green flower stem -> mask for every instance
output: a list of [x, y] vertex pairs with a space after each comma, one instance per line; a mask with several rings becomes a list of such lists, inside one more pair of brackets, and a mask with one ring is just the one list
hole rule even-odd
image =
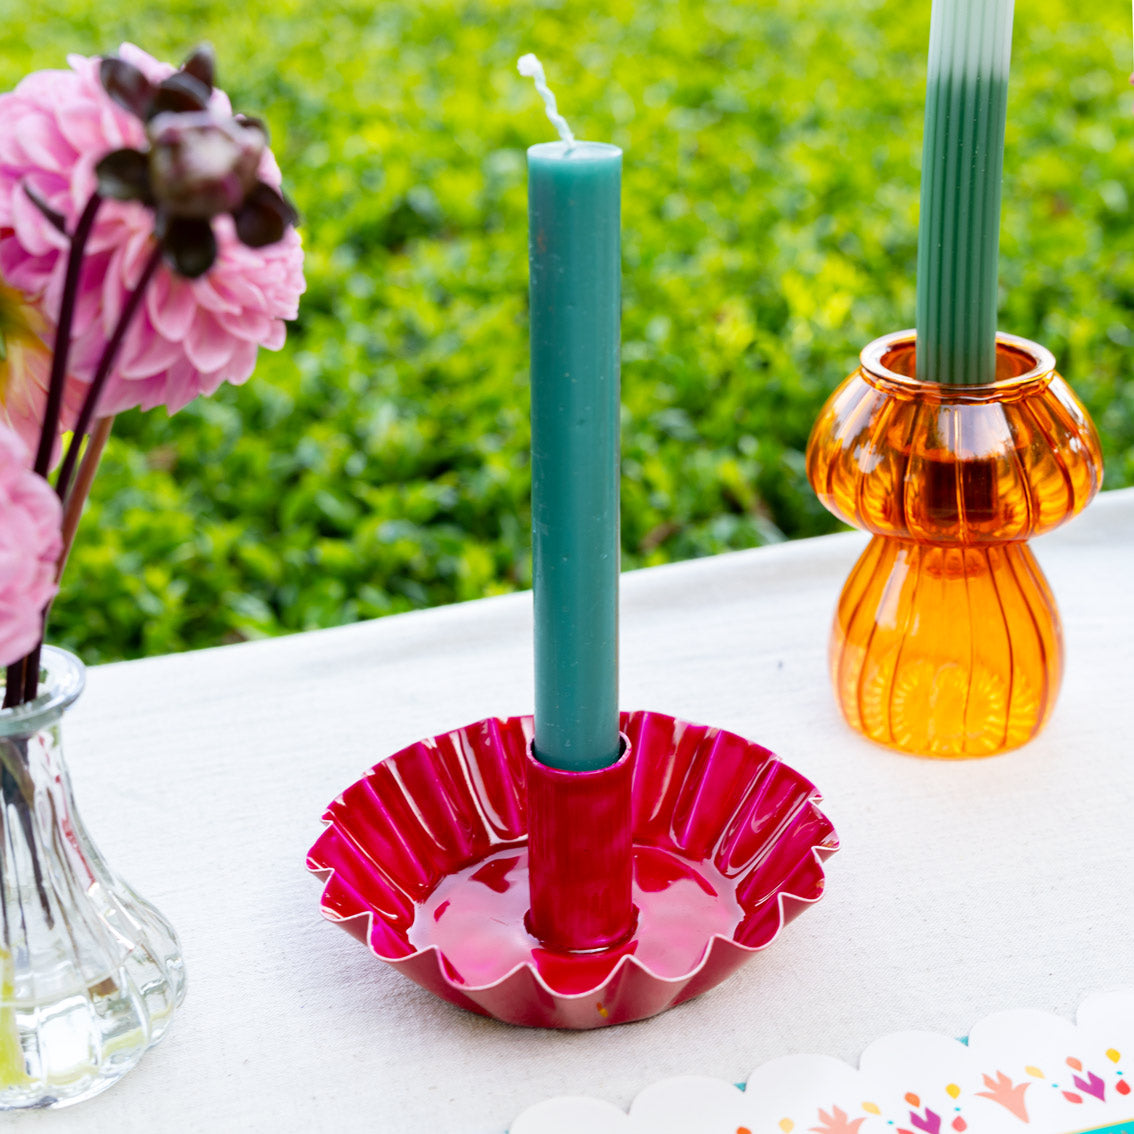
[[932, 9], [926, 105], [917, 278], [917, 378], [955, 385], [984, 384], [995, 380], [997, 309], [997, 270], [1005, 123], [1014, 0], [934, 0]]

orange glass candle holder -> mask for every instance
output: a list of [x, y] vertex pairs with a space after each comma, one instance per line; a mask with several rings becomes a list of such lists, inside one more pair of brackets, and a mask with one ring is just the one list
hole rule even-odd
[[1041, 730], [1054, 705], [1062, 675], [1062, 635], [1054, 597], [1026, 541], [1051, 530], [1083, 509], [1101, 486], [1102, 462], [1098, 436], [1090, 419], [1044, 347], [1013, 336], [997, 335], [997, 381], [982, 386], [957, 386], [916, 380], [914, 331], [902, 331], [873, 341], [861, 353], [861, 365], [830, 397], [812, 431], [807, 454], [808, 478], [824, 506], [841, 519], [874, 534], [843, 588], [831, 636], [830, 665], [837, 698], [848, 723], [870, 739], [905, 752], [938, 757], [982, 757], [1020, 746]]

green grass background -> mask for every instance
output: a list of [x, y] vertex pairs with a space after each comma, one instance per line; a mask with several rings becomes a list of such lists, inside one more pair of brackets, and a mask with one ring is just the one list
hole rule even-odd
[[[48, 632], [91, 662], [184, 649], [325, 626], [529, 586], [525, 146], [553, 136], [530, 83], [514, 70], [519, 54], [536, 51], [578, 136], [624, 146], [623, 545], [626, 568], [833, 531], [805, 482], [803, 452], [813, 417], [869, 339], [913, 324], [917, 213], [929, 0], [614, 0], [610, 4], [349, 0], [170, 0], [111, 6], [100, 0], [0, 0], [0, 90], [34, 68], [63, 66], [66, 53], [99, 54], [128, 39], [176, 63], [201, 39], [216, 44], [221, 82], [239, 109], [267, 118], [288, 191], [302, 212], [309, 290], [282, 353], [262, 353], [254, 378], [178, 413], [120, 416]], [[1128, 382], [1134, 285], [1129, 7], [1115, 1], [1023, 0], [1017, 6], [1007, 144], [1001, 267], [1001, 327], [1048, 344], [1103, 432], [1108, 488], [1134, 483], [1134, 384]]]

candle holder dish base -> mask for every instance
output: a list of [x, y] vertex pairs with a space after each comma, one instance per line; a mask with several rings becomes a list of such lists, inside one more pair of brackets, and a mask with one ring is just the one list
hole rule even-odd
[[[550, 948], [531, 932], [527, 798], [532, 717], [493, 718], [413, 744], [378, 764], [330, 805], [324, 816], [326, 829], [308, 853], [307, 867], [324, 881], [322, 912], [416, 982], [459, 1007], [509, 1023], [539, 1027], [590, 1029], [647, 1018], [712, 988], [776, 938], [784, 925], [821, 896], [824, 886], [823, 861], [838, 848], [833, 827], [817, 806], [820, 798], [813, 785], [763, 747], [731, 733], [652, 712], [622, 713], [621, 726], [633, 753], [630, 815], [633, 915], [629, 935], [614, 943], [580, 952]], [[595, 831], [596, 841], [609, 841], [610, 831]]]

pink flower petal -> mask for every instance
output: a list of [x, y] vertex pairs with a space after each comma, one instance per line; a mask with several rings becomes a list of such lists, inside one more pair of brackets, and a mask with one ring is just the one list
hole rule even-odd
[[[202, 376], [185, 357], [170, 367], [164, 378], [164, 382], [153, 405], [164, 403], [171, 414], [177, 412], [202, 392], [212, 393], [212, 390], [204, 390], [201, 383]], [[143, 408], [149, 408], [143, 402]]]
[[127, 289], [132, 291], [140, 279], [146, 265], [157, 244], [149, 231], [134, 231], [127, 239], [120, 268], [123, 281]]
[[227, 298], [214, 284], [210, 273], [194, 281], [193, 288], [196, 300], [199, 305], [215, 313], [234, 313], [240, 311], [240, 305]]
[[264, 312], [252, 310], [243, 310], [234, 315], [226, 313], [218, 316], [218, 320], [226, 332], [242, 340], [254, 343], [261, 343], [274, 334], [274, 320]]
[[257, 343], [250, 341], [242, 341], [237, 344], [226, 368], [225, 380], [234, 385], [241, 385], [250, 377], [254, 370], [258, 353]]
[[168, 340], [156, 333], [145, 316], [136, 316], [136, 321], [126, 335], [115, 369], [120, 377], [126, 379], [141, 379], [166, 370], [182, 357], [184, 352], [181, 344]]
[[69, 357], [69, 368], [73, 374], [79, 375], [85, 384], [90, 382], [92, 378], [106, 341], [97, 324], [91, 324], [83, 335], [73, 335]]
[[107, 341], [112, 336], [126, 302], [128, 291], [123, 277], [122, 264], [125, 252], [120, 246], [112, 252], [99, 272], [89, 278], [84, 272], [84, 286], [80, 297], [84, 302], [90, 300], [95, 303], [103, 336]]
[[282, 348], [286, 339], [286, 328], [283, 322], [279, 320], [274, 320], [270, 330], [263, 339], [261, 345], [269, 350], [276, 351]]
[[194, 290], [189, 282], [180, 277], [174, 276], [169, 269], [159, 269], [151, 286], [155, 294], [160, 295], [160, 288], [165, 290], [165, 298], [160, 307], [153, 303], [147, 303], [147, 310], [152, 324], [158, 332], [171, 341], [182, 341], [189, 330], [197, 310]]
[[228, 301], [232, 309], [239, 310], [246, 308], [263, 308], [265, 304], [265, 295], [253, 280], [243, 275], [226, 272], [219, 269], [212, 274], [212, 285], [216, 291]]
[[55, 565], [61, 549], [61, 508], [57, 498], [44, 479], [30, 469], [30, 450], [9, 427], [0, 425], [0, 665], [12, 664], [35, 646], [40, 634], [40, 611], [55, 592]]
[[[75, 314], [72, 329], [73, 338], [84, 336], [91, 327], [97, 323], [105, 327], [106, 316], [103, 309], [103, 297], [106, 290], [107, 273], [114, 267], [114, 255], [88, 253], [83, 264], [78, 292], [75, 301]], [[45, 298], [50, 305], [50, 317], [57, 318], [61, 304], [65, 272], [65, 259], [59, 256], [56, 266], [56, 270]]]
[[10, 197], [11, 215], [11, 224], [20, 243], [27, 252], [34, 256], [42, 256], [67, 249], [70, 243], [47, 219], [21, 186]]
[[67, 114], [59, 116], [58, 125], [60, 133], [76, 154], [87, 152], [99, 152], [105, 144], [100, 128], [100, 116], [97, 108], [87, 105], [77, 104]]
[[189, 332], [184, 341], [185, 352], [190, 362], [198, 369], [203, 372], [215, 371], [224, 366], [232, 355], [235, 344], [232, 338], [208, 311], [198, 309]]
[[17, 289], [34, 301], [39, 301], [49, 283], [52, 259], [41, 260], [29, 256], [16, 239], [0, 239], [0, 274], [9, 285]]
[[18, 120], [13, 134], [26, 159], [26, 164], [53, 172], [60, 172], [73, 162], [74, 154], [64, 140], [55, 125], [54, 120], [41, 115], [33, 117], [23, 117]]

